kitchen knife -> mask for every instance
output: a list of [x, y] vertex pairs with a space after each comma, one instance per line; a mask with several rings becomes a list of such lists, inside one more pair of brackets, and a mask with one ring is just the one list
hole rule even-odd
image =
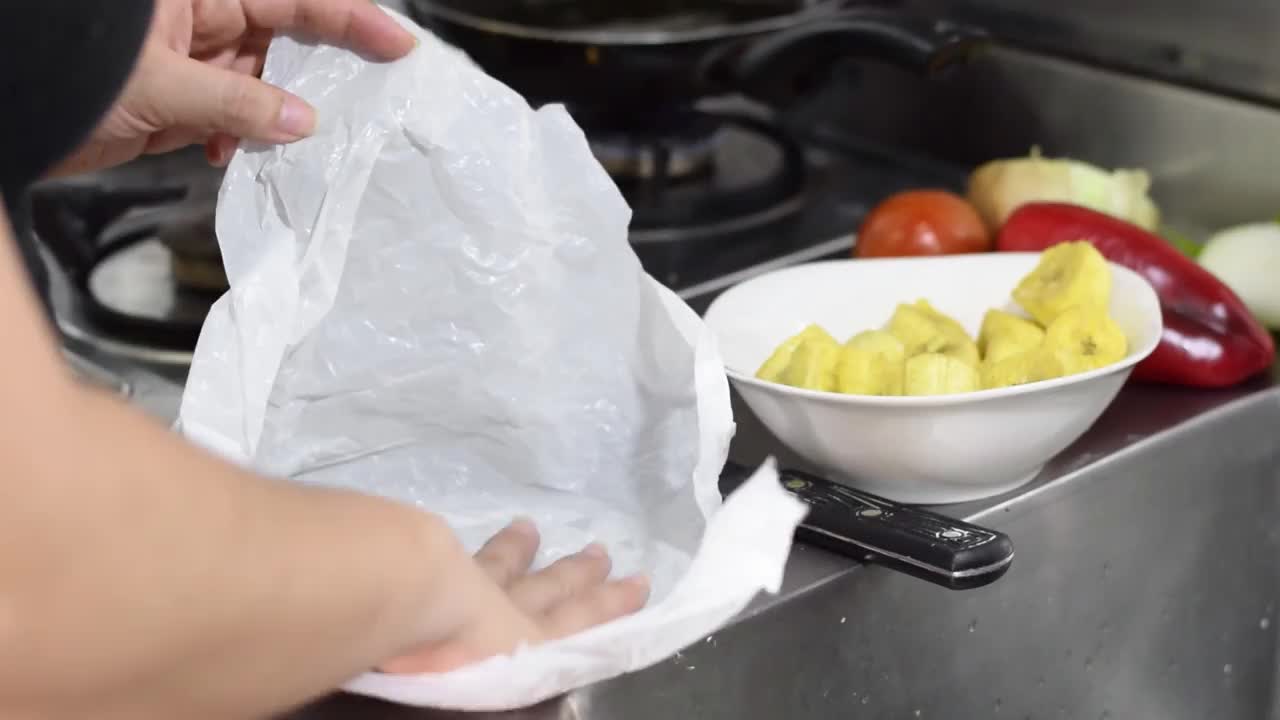
[[[876, 563], [953, 590], [973, 589], [990, 584], [1005, 574], [1011, 565], [1014, 552], [1010, 539], [1002, 533], [946, 517], [919, 507], [903, 505], [799, 470], [785, 469], [779, 472], [781, 484], [790, 494], [809, 505], [809, 512], [796, 532], [796, 540], [857, 560]], [[747, 468], [730, 461], [722, 472], [720, 490], [727, 497], [753, 473]]]

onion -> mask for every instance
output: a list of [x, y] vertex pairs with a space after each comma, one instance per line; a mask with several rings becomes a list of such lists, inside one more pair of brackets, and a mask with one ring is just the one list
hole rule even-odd
[[996, 232], [1019, 206], [1032, 202], [1061, 202], [1079, 205], [1123, 219], [1154, 233], [1159, 223], [1159, 210], [1147, 194], [1151, 179], [1145, 171], [1121, 169], [1110, 172], [1086, 163], [1069, 159], [1053, 159], [1041, 157], [1038, 148], [1033, 148], [1029, 157], [991, 161], [976, 169], [969, 178], [968, 198], [992, 230]]
[[1271, 330], [1280, 329], [1280, 263], [1280, 223], [1266, 222], [1242, 225], [1223, 230], [1209, 239], [1197, 259], [1200, 265], [1211, 272], [1236, 293], [1260, 322]]

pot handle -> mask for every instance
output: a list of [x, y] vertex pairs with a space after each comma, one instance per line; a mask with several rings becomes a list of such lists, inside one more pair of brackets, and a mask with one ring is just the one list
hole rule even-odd
[[850, 9], [831, 14], [816, 15], [791, 28], [754, 37], [713, 58], [706, 68], [710, 81], [726, 90], [741, 92], [773, 105], [789, 105], [819, 86], [839, 61], [853, 58], [880, 60], [932, 76], [938, 75], [965, 61], [988, 44], [988, 35], [980, 29], [943, 20], [918, 17], [899, 12], [865, 9]]

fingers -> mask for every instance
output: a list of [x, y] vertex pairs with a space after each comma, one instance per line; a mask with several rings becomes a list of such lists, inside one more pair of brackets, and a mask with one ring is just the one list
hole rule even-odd
[[151, 135], [148, 139], [143, 152], [147, 154], [161, 154], [170, 152], [203, 141], [204, 137], [198, 133], [184, 128], [169, 128]]
[[551, 638], [565, 637], [637, 612], [644, 606], [648, 599], [649, 587], [647, 580], [641, 577], [634, 577], [621, 580], [608, 582], [578, 594], [571, 600], [555, 606], [545, 617], [543, 624], [544, 631]]
[[206, 137], [217, 134], [266, 142], [292, 142], [312, 134], [315, 124], [315, 112], [304, 100], [251, 76], [199, 62], [174, 53], [165, 60], [168, 66], [154, 73], [145, 87], [148, 96], [145, 103], [157, 127], [182, 127]]
[[[272, 35], [267, 31], [249, 34], [245, 39], [237, 52], [224, 63], [210, 63], [216, 66], [225, 68], [233, 72], [254, 77], [260, 77], [265, 63], [265, 58]], [[222, 168], [228, 165], [239, 142], [239, 138], [223, 133], [216, 133], [205, 140], [205, 151], [206, 159], [212, 166]]]
[[210, 165], [220, 168], [224, 168], [229, 164], [238, 144], [238, 139], [222, 133], [216, 133], [208, 138], [205, 143], [205, 156]]
[[545, 569], [521, 579], [510, 587], [509, 594], [518, 607], [532, 615], [540, 615], [548, 612], [558, 604], [569, 601], [579, 594], [587, 591], [607, 580], [611, 567], [611, 561], [605, 549], [601, 546], [593, 544], [576, 554], [559, 559]]
[[474, 649], [463, 643], [445, 643], [440, 645], [424, 648], [411, 654], [391, 659], [378, 666], [380, 672], [389, 674], [412, 675], [442, 673], [470, 664], [484, 658], [483, 654], [477, 653]]
[[579, 553], [562, 558], [546, 568], [517, 580], [508, 587], [508, 594], [518, 608], [538, 621], [548, 639], [564, 637], [636, 612], [648, 601], [649, 587], [645, 578], [637, 577], [608, 582], [612, 564], [605, 548], [594, 543]]
[[475, 555], [475, 560], [499, 586], [507, 588], [528, 571], [535, 557], [539, 544], [539, 535], [532, 522], [525, 519], [519, 519], [492, 537]]
[[379, 670], [394, 674], [442, 673], [506, 652], [526, 642], [538, 643], [563, 638], [634, 613], [643, 607], [649, 598], [649, 583], [641, 576], [608, 582], [612, 563], [604, 547], [594, 544], [535, 573], [526, 574], [537, 550], [538, 534], [531, 522], [520, 519], [490, 539], [475, 555], [475, 560], [496, 583], [504, 588], [507, 602], [500, 602], [444, 641], [425, 646], [405, 656], [382, 664]]
[[135, 84], [144, 96], [138, 116], [161, 136], [148, 151], [162, 151], [204, 140], [207, 160], [218, 167], [227, 165], [240, 139], [286, 144], [313, 134], [316, 121], [315, 111], [304, 100], [258, 80], [269, 41], [275, 31], [295, 31], [369, 55], [378, 60], [392, 60], [406, 55], [416, 44], [416, 38], [371, 0], [242, 0], [247, 20], [258, 29], [249, 33], [237, 54], [225, 61], [201, 62], [167, 50], [151, 50], [139, 66], [146, 80]]
[[380, 60], [396, 60], [410, 52], [416, 44], [416, 39], [376, 4], [368, 0], [242, 0], [245, 12], [253, 26], [275, 30], [301, 31], [324, 41], [342, 46]]

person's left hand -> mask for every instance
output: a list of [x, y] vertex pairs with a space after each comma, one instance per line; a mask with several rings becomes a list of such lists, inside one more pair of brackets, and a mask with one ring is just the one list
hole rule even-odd
[[377, 60], [396, 60], [414, 49], [416, 39], [371, 0], [156, 0], [155, 14], [144, 49], [121, 97], [83, 147], [54, 170], [55, 175], [89, 171], [123, 163], [145, 154], [166, 152], [197, 143], [204, 143], [209, 161], [219, 166], [227, 163], [239, 139], [286, 143], [306, 137], [314, 130], [315, 111], [302, 100], [259, 80], [268, 46], [275, 32], [290, 32], [343, 46]]

